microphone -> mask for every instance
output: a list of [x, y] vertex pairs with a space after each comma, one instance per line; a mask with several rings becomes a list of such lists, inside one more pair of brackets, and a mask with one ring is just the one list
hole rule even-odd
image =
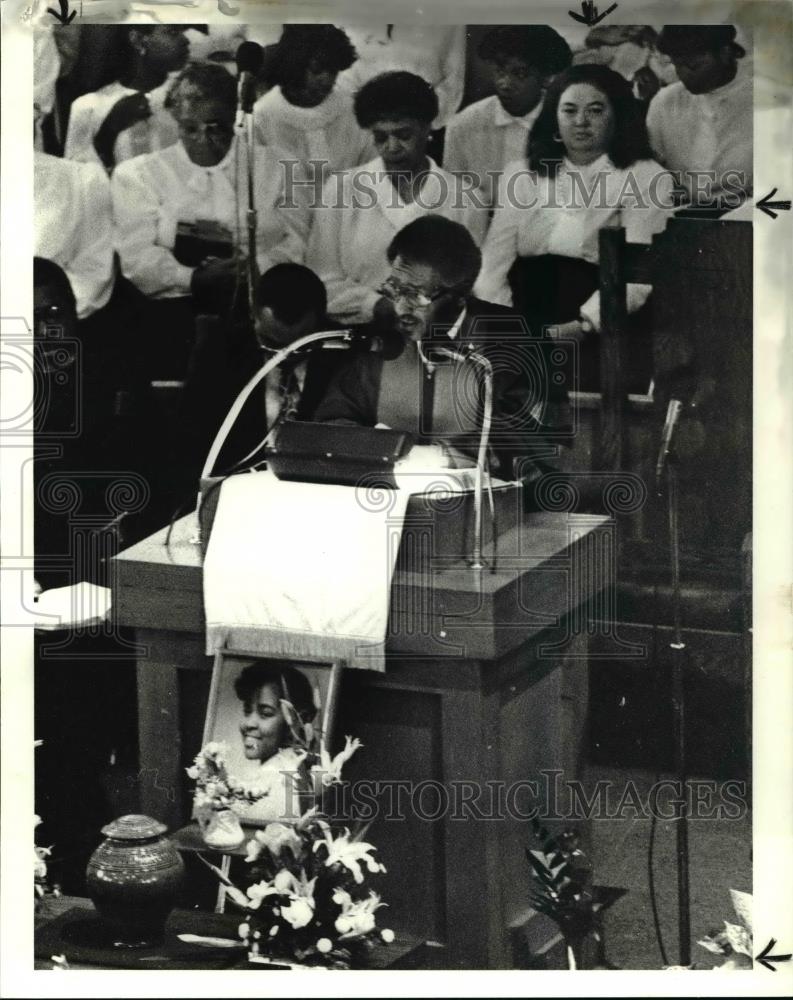
[[384, 360], [393, 360], [401, 356], [405, 348], [405, 342], [402, 336], [393, 330], [388, 333], [370, 333], [364, 332], [352, 334], [351, 350], [360, 353], [370, 353], [382, 355]]
[[239, 112], [245, 115], [252, 114], [253, 108], [256, 98], [256, 80], [264, 62], [264, 50], [257, 42], [246, 41], [241, 43], [237, 50], [235, 59], [238, 73], [238, 84], [237, 99]]
[[331, 339], [322, 342], [318, 347], [322, 350], [349, 350], [355, 353], [367, 353], [383, 355], [384, 360], [393, 360], [401, 356], [405, 348], [405, 341], [397, 332], [387, 333], [375, 333], [363, 331], [346, 331], [345, 336], [338, 340]]
[[[291, 353], [295, 355], [303, 355], [321, 351], [332, 351], [343, 350], [358, 353], [366, 353], [381, 354], [385, 360], [392, 360], [400, 356], [404, 349], [404, 341], [397, 333], [377, 334], [363, 330], [342, 329], [338, 330], [321, 331], [314, 335], [318, 340], [296, 347]], [[277, 343], [264, 339], [260, 345], [263, 350], [273, 354], [289, 348], [301, 337], [285, 343]]]
[[662, 433], [662, 439], [657, 461], [655, 474], [657, 485], [661, 482], [665, 466], [670, 452], [673, 436], [683, 408], [683, 404], [680, 400], [673, 398], [669, 400], [664, 426]]

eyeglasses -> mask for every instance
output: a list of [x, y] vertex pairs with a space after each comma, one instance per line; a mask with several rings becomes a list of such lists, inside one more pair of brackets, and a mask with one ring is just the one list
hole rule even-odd
[[430, 296], [418, 289], [398, 283], [393, 279], [387, 279], [377, 291], [381, 295], [393, 302], [400, 300], [415, 308], [428, 308], [431, 304], [449, 293], [454, 292], [455, 288], [442, 287]]
[[191, 140], [201, 137], [211, 141], [223, 140], [233, 136], [233, 125], [223, 122], [216, 122], [200, 123], [189, 121], [177, 121], [179, 131], [182, 137]]

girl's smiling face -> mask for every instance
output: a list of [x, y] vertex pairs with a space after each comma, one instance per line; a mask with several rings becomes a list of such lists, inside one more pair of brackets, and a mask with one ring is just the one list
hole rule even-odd
[[261, 686], [251, 701], [243, 705], [243, 717], [240, 725], [244, 754], [247, 759], [264, 762], [274, 755], [286, 742], [287, 724], [280, 707], [280, 692], [276, 684], [270, 683]]

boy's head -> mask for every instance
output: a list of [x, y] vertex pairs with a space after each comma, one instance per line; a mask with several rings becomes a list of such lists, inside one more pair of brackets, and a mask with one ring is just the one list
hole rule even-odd
[[324, 284], [312, 270], [299, 264], [283, 263], [270, 268], [259, 280], [256, 297], [257, 307], [256, 334], [261, 346], [277, 350], [289, 345], [301, 337], [321, 329], [326, 316], [327, 298]]
[[543, 92], [554, 76], [568, 67], [572, 60], [572, 53], [566, 41], [552, 27], [541, 25], [511, 25], [494, 28], [483, 37], [478, 49], [479, 57], [489, 64], [496, 93], [504, 109], [513, 116], [523, 116], [535, 108], [543, 96]]
[[724, 85], [734, 78], [737, 70], [737, 60], [745, 55], [745, 49], [736, 42], [736, 28], [731, 25], [668, 25], [663, 27], [658, 40], [658, 49], [672, 60], [679, 79], [685, 88], [694, 94], [708, 93]]

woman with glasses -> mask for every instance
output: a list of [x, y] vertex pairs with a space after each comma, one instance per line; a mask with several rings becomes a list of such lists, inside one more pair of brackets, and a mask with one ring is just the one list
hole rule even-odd
[[494, 94], [468, 106], [454, 116], [447, 128], [443, 161], [445, 169], [455, 173], [470, 171], [490, 208], [496, 205], [500, 178], [507, 164], [523, 157], [531, 128], [539, 114], [544, 93], [554, 76], [571, 65], [572, 53], [567, 43], [557, 31], [547, 25], [503, 25], [488, 31], [479, 43], [478, 54], [490, 72]]
[[366, 83], [356, 94], [354, 106], [358, 126], [369, 131], [379, 156], [366, 164], [330, 178], [322, 190], [320, 207], [314, 208], [307, 264], [320, 275], [328, 291], [330, 318], [341, 324], [364, 324], [376, 317], [389, 317], [392, 311], [390, 301], [378, 291], [389, 272], [385, 253], [392, 239], [404, 226], [425, 215], [438, 214], [465, 225], [477, 243], [482, 241], [487, 220], [485, 209], [458, 178], [439, 168], [426, 152], [439, 101], [432, 87], [421, 78], [409, 72], [396, 71], [382, 74]]
[[[629, 84], [622, 76], [601, 65], [572, 66], [553, 81], [530, 135], [527, 159], [510, 165], [503, 179], [503, 204], [496, 209], [483, 252], [483, 266], [475, 291], [482, 298], [516, 307], [536, 335], [551, 325], [557, 338], [581, 341], [579, 358], [580, 388], [599, 388], [597, 334], [601, 327], [598, 286], [599, 230], [606, 226], [624, 226], [628, 241], [648, 243], [654, 234], [663, 230], [673, 205], [671, 176], [652, 158], [645, 125]], [[642, 310], [651, 291], [648, 285], [628, 285], [628, 310], [634, 317], [634, 333], [644, 339], [634, 343], [632, 390], [646, 392], [651, 374], [647, 310]]]
[[[153, 332], [160, 378], [183, 378], [193, 332], [193, 302], [190, 294], [199, 288], [207, 302], [223, 304], [207, 311], [224, 313], [230, 300], [245, 302], [247, 230], [247, 184], [245, 151], [235, 137], [236, 81], [222, 66], [208, 63], [189, 65], [174, 82], [169, 100], [180, 138], [174, 146], [121, 163], [111, 177], [117, 248], [123, 273], [156, 306], [157, 320]], [[260, 274], [277, 262], [301, 261], [305, 236], [304, 215], [283, 204], [284, 184], [277, 152], [258, 146], [255, 150], [255, 199], [257, 207], [257, 262]]]

